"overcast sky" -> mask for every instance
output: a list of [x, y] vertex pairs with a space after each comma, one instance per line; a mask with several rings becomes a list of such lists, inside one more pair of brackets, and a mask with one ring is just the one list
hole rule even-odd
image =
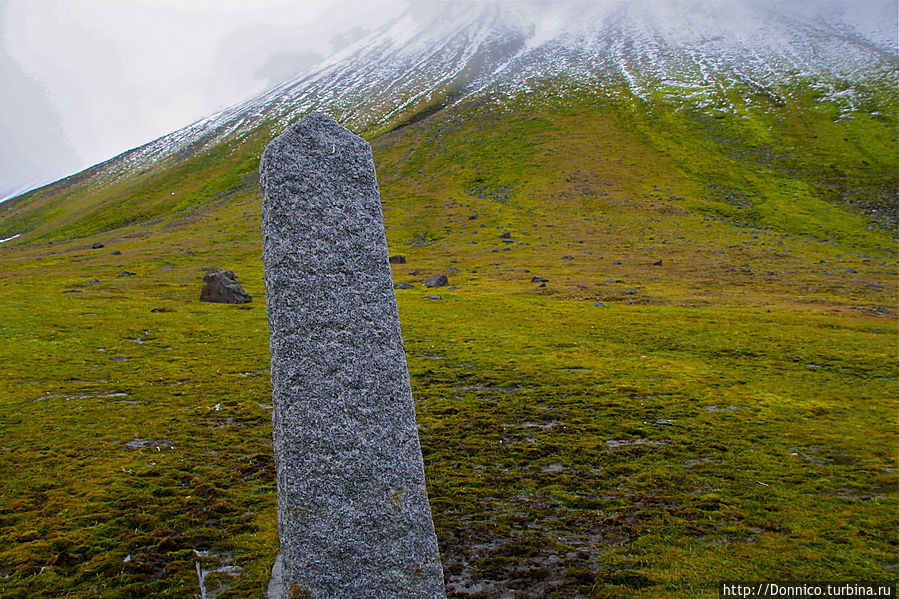
[[401, 13], [408, 4], [403, 0], [313, 0], [0, 0], [0, 199], [78, 171], [157, 138], [223, 108], [258, 94], [273, 84], [303, 73], [328, 55]]

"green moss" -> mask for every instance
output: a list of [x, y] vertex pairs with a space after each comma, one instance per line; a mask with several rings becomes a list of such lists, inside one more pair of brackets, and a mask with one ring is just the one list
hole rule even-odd
[[[502, 113], [475, 100], [428, 113], [373, 140], [390, 247], [408, 259], [392, 267], [395, 279], [417, 284], [397, 294], [433, 513], [448, 578], [555, 596], [712, 597], [711, 581], [727, 579], [882, 579], [891, 576], [897, 543], [895, 309], [896, 261], [889, 230], [862, 215], [854, 198], [873, 199], [896, 182], [888, 151], [895, 153], [895, 123], [867, 112], [834, 122], [832, 109], [798, 93], [784, 106], [747, 105], [719, 119], [694, 109], [576, 90], [556, 101], [536, 94], [516, 98]], [[0, 381], [0, 593], [3, 597], [186, 596], [199, 594], [196, 568], [240, 567], [209, 579], [231, 587], [223, 596], [255, 597], [266, 584], [277, 547], [275, 482], [270, 443], [271, 389], [254, 163], [265, 141], [260, 135], [241, 147], [201, 154], [99, 188], [83, 185], [41, 191], [3, 211], [0, 231], [34, 230], [0, 247], [0, 356], [6, 372]], [[255, 301], [241, 307], [198, 302], [204, 266], [233, 269]], [[454, 287], [436, 301], [419, 283], [442, 272]], [[103, 234], [104, 249], [88, 249], [103, 229], [123, 226]]]

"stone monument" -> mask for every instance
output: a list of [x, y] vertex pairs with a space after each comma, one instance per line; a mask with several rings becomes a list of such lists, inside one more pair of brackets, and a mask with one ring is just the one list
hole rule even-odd
[[370, 145], [323, 114], [311, 113], [271, 142], [263, 154], [259, 178], [263, 192], [262, 229], [273, 392], [273, 443], [277, 472], [278, 520], [281, 549], [282, 592], [285, 597], [382, 599], [445, 598], [443, 575], [425, 483], [422, 457], [392, 280], [374, 165]]

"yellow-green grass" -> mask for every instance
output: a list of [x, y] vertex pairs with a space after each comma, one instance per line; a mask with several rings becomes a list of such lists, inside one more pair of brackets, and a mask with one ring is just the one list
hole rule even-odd
[[[787, 178], [747, 158], [721, 164], [722, 146], [691, 130], [678, 155], [668, 134], [685, 125], [676, 111], [664, 114], [664, 128], [637, 118], [633, 104], [579, 96], [573, 106], [500, 112], [478, 105], [444, 110], [373, 139], [391, 253], [404, 254], [408, 263], [392, 266], [395, 280], [417, 285], [397, 293], [434, 518], [451, 593], [481, 583], [485, 598], [513, 588], [534, 597], [714, 597], [720, 579], [896, 580], [897, 466], [896, 262], [890, 234], [832, 198], [815, 199], [822, 185], [809, 158]], [[155, 189], [189, 190], [194, 203], [177, 209], [160, 199], [159, 216], [109, 231], [90, 227], [93, 202], [110, 188], [69, 188], [72, 207], [47, 195], [44, 204], [67, 213], [0, 247], [0, 352], [5, 374], [0, 379], [0, 597], [200, 596], [197, 568], [240, 567], [206, 577], [208, 590], [229, 588], [218, 597], [259, 597], [278, 547], [271, 439], [268, 341], [259, 226], [259, 191], [251, 187], [253, 144], [231, 163], [207, 157], [153, 175]], [[232, 268], [255, 301], [239, 307], [198, 302], [204, 267]], [[753, 207], [739, 207], [708, 191], [709, 182], [742, 176], [754, 186]], [[457, 289], [424, 289], [419, 283], [439, 272]], [[843, 180], [880, 180], [858, 162]], [[830, 122], [805, 116], [810, 131], [830, 131]], [[1, 223], [32, 217], [21, 203]]]

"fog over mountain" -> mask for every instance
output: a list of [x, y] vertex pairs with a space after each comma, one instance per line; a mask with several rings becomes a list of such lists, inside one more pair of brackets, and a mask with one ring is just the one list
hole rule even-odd
[[[842, 106], [847, 113], [865, 103], [872, 83], [895, 86], [897, 70], [897, 18], [894, 2], [746, 2], [718, 1], [622, 2], [524, 2], [412, 3], [403, 14], [372, 30], [357, 27], [341, 36], [333, 47], [346, 46], [319, 64], [315, 53], [260, 55], [255, 72], [271, 85], [293, 72], [295, 76], [255, 97], [224, 110], [129, 154], [110, 174], [145, 160], [158, 160], [273, 121], [272, 134], [310, 109], [326, 110], [352, 127], [365, 128], [435, 103], [446, 104], [479, 92], [495, 94], [498, 102], [505, 95], [531, 92], [550, 80], [560, 86], [585, 86], [618, 94], [624, 89], [641, 99], [658, 96], [707, 110], [730, 111], [728, 96], [733, 90], [750, 88], [775, 102], [786, 102], [798, 85]], [[6, 176], [0, 188], [28, 183]], [[65, 164], [66, 152], [59, 152], [59, 164]]]
[[2, 79], [0, 126], [5, 146], [0, 152], [0, 200], [13, 192], [64, 176], [151, 140], [302, 73], [345, 45], [360, 28], [376, 27], [403, 11], [405, 2], [350, 2], [352, 10], [346, 9], [347, 0], [321, 1], [258, 0], [251, 2], [132, 0], [128, 2], [0, 0], [0, 72]]

